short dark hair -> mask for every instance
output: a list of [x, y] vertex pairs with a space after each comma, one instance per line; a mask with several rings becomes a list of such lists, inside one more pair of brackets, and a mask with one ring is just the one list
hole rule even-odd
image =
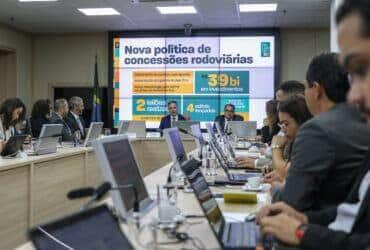
[[171, 104], [176, 104], [176, 106], [178, 106], [177, 102], [174, 100], [172, 100], [167, 103], [167, 107]]
[[302, 95], [293, 95], [286, 100], [281, 102], [279, 106], [279, 112], [283, 112], [289, 114], [296, 122], [300, 126], [308, 120], [312, 118], [312, 115], [309, 110], [306, 103], [305, 97]]
[[309, 87], [313, 86], [315, 81], [323, 87], [328, 98], [332, 101], [336, 103], [345, 102], [347, 93], [349, 91], [350, 87], [347, 74], [339, 61], [338, 54], [334, 53], [323, 53], [313, 58], [309, 65], [306, 75], [306, 79]]
[[300, 94], [304, 94], [305, 87], [304, 84], [298, 81], [294, 80], [288, 80], [290, 81], [286, 81], [282, 82], [278, 88], [278, 90], [280, 90], [287, 94], [291, 95]]
[[46, 115], [50, 113], [50, 101], [49, 101], [45, 99], [40, 99], [35, 102], [33, 106], [31, 115], [32, 119], [42, 118], [46, 118]]
[[362, 25], [361, 24], [362, 35], [366, 37], [370, 37], [370, 5], [368, 0], [345, 0], [342, 5], [338, 8], [336, 15], [336, 23], [338, 24], [351, 14], [356, 13], [358, 13], [361, 19]]
[[234, 112], [235, 110], [235, 105], [234, 105], [230, 103], [226, 104], [224, 107], [224, 111], [227, 107], [231, 107], [233, 110]]
[[[25, 120], [26, 112], [26, 108], [23, 102], [18, 98], [7, 98], [1, 105], [0, 109], [0, 113], [3, 125], [5, 130], [9, 129], [10, 126], [13, 125], [17, 124], [18, 122], [23, 121]], [[12, 118], [14, 110], [19, 108], [22, 108], [23, 110], [18, 119], [12, 122]]]

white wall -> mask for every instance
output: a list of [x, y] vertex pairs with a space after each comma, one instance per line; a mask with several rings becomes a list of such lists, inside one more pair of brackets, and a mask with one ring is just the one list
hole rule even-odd
[[10, 48], [16, 50], [16, 59], [17, 75], [16, 73], [17, 81], [17, 96], [21, 98], [29, 108], [32, 101], [32, 70], [31, 66], [32, 58], [32, 39], [31, 35], [5, 26], [0, 26], [0, 47]]
[[89, 33], [87, 34], [49, 35], [39, 35], [34, 37], [34, 56], [33, 60], [34, 66], [34, 99], [50, 97], [48, 92], [49, 84], [58, 84], [84, 86], [93, 85], [95, 55], [98, 54], [98, 66], [99, 82], [100, 86], [107, 86], [108, 58], [108, 37], [107, 33]]
[[313, 56], [323, 52], [330, 52], [330, 33], [329, 29], [281, 29], [281, 71], [280, 75], [281, 81], [290, 80], [298, 80], [302, 81], [305, 80], [306, 69]]

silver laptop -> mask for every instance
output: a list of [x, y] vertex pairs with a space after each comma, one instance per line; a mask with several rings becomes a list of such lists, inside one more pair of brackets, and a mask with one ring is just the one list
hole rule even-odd
[[137, 138], [145, 138], [146, 136], [146, 125], [145, 121], [127, 121], [121, 120], [119, 123], [118, 127], [118, 131], [117, 133], [118, 135], [129, 134], [135, 134]]
[[138, 200], [140, 207], [140, 212], [144, 212], [151, 208], [154, 203], [150, 198], [138, 165], [134, 152], [127, 136], [125, 135], [118, 135], [120, 136], [107, 137], [96, 140], [92, 142], [96, 156], [96, 158], [104, 180], [110, 182], [113, 187], [117, 187], [126, 185], [126, 187], [132, 185], [133, 188], [123, 188], [111, 192], [111, 196], [115, 207], [122, 217], [125, 217], [133, 211], [135, 200], [135, 189], [136, 189]]
[[255, 121], [230, 121], [229, 123], [228, 121], [228, 126], [231, 131], [231, 133], [235, 135], [239, 138], [254, 137], [257, 135], [257, 122]]
[[87, 135], [84, 141], [83, 146], [86, 147], [91, 145], [91, 142], [99, 138], [102, 132], [102, 130], [104, 123], [102, 122], [92, 122], [88, 130]]
[[195, 125], [191, 125], [191, 130], [192, 134], [196, 136], [198, 138], [195, 138], [195, 142], [197, 146], [197, 147], [200, 151], [202, 147], [200, 140], [203, 140], [204, 142], [203, 134], [202, 136], [200, 125], [198, 124], [193, 124]]
[[177, 127], [172, 127], [174, 128], [163, 129], [163, 134], [167, 143], [171, 157], [173, 161], [173, 162], [181, 164], [183, 162], [187, 160], [187, 156], [181, 139], [180, 133]]
[[62, 135], [63, 125], [61, 124], [44, 124], [41, 130], [39, 137], [33, 145], [33, 152], [30, 153], [40, 155], [54, 153], [57, 151], [57, 146], [59, 142], [59, 139]]

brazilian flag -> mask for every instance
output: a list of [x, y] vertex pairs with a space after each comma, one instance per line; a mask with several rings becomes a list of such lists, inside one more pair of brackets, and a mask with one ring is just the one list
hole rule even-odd
[[101, 103], [102, 99], [101, 90], [99, 87], [98, 76], [98, 72], [97, 55], [95, 59], [94, 79], [93, 98], [93, 107], [91, 119], [91, 122], [101, 122], [102, 118], [101, 117], [101, 108], [102, 110]]

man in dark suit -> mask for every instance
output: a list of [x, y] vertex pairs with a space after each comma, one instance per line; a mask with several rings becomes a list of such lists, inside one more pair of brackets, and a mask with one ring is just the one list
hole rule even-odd
[[167, 128], [171, 128], [172, 126], [172, 122], [177, 121], [182, 121], [187, 119], [183, 116], [184, 115], [178, 114], [178, 106], [176, 101], [169, 101], [167, 105], [168, 109], [169, 115], [162, 117], [159, 128], [161, 131]]
[[86, 137], [85, 130], [85, 124], [84, 120], [81, 115], [82, 115], [84, 108], [84, 104], [82, 98], [75, 96], [69, 100], [69, 106], [70, 110], [66, 118], [66, 121], [69, 127], [71, 128], [72, 134], [76, 135], [76, 131], [80, 134], [81, 139], [83, 139]]
[[[314, 117], [301, 126], [293, 144], [291, 156], [291, 163], [286, 180], [285, 186], [281, 192], [280, 199], [300, 211], [320, 210], [331, 206], [335, 206], [344, 201], [360, 170], [370, 144], [370, 130], [358, 110], [345, 102], [349, 86], [347, 74], [340, 64], [337, 54], [327, 53], [316, 56], [311, 62], [307, 71], [307, 86], [305, 92], [305, 96], [308, 108]], [[272, 150], [282, 150], [282, 145], [272, 145]]]
[[[226, 104], [224, 107], [224, 114], [222, 115], [217, 116], [214, 121], [215, 123], [217, 122], [220, 124], [221, 130], [222, 128], [225, 132], [227, 128], [227, 122], [232, 121], [243, 121], [244, 119], [242, 116], [235, 114], [235, 106], [232, 104]], [[215, 129], [215, 126], [214, 127]]]
[[65, 119], [69, 111], [68, 104], [66, 100], [64, 99], [57, 99], [55, 102], [54, 109], [54, 113], [53, 111], [51, 116], [50, 123], [51, 124], [61, 124], [63, 125], [62, 136], [62, 140], [65, 141], [73, 141], [74, 137], [69, 126], [68, 125], [65, 121]]
[[[348, 197], [342, 204], [319, 211], [302, 213], [283, 203], [279, 203], [263, 208], [257, 217], [263, 232], [270, 234], [285, 243], [305, 249], [319, 250], [336, 249], [357, 250], [370, 249], [370, 150], [367, 156]], [[346, 0], [337, 12], [337, 16], [339, 44], [343, 61], [351, 80], [351, 89], [348, 95], [348, 101], [357, 105], [370, 125], [370, 70], [368, 66], [370, 62], [370, 6], [367, 0]], [[343, 118], [342, 123], [352, 123]]]

